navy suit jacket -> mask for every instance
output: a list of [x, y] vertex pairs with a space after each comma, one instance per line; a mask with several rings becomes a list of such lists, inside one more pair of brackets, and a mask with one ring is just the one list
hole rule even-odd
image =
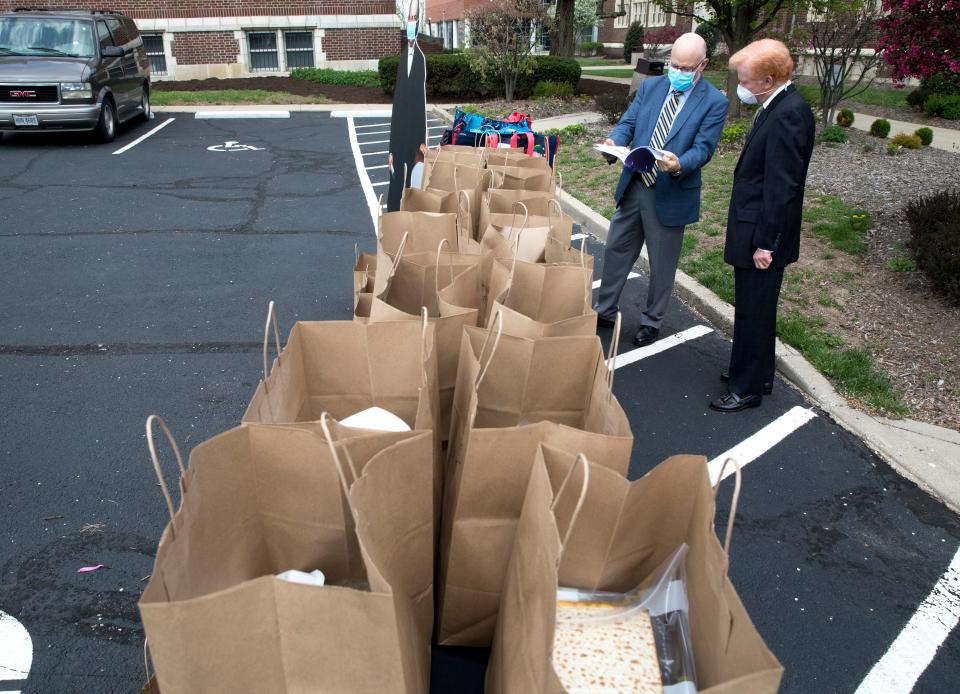
[[782, 268], [798, 259], [805, 183], [815, 138], [815, 119], [809, 107], [793, 85], [789, 85], [783, 92], [779, 93], [767, 107], [763, 120], [758, 122], [749, 134], [736, 167], [729, 209], [725, 247], [725, 262], [738, 268], [754, 268], [753, 255], [758, 248], [773, 252], [772, 267]]
[[[672, 152], [678, 156], [681, 166], [681, 174], [675, 176], [659, 171], [655, 188], [657, 216], [664, 226], [684, 226], [698, 221], [700, 212], [701, 169], [711, 158], [718, 144], [725, 122], [728, 106], [728, 99], [701, 76], [687, 96], [683, 107], [676, 117], [662, 149]], [[629, 108], [610, 134], [610, 138], [619, 145], [634, 148], [648, 145], [670, 88], [668, 76], [659, 76], [644, 80]], [[615, 195], [618, 207], [635, 170], [624, 167]]]

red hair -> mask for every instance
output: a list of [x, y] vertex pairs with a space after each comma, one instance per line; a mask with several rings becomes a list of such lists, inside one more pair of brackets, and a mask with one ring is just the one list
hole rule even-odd
[[760, 79], [770, 75], [776, 83], [783, 83], [790, 79], [794, 70], [794, 63], [786, 45], [780, 41], [772, 39], [761, 39], [751, 43], [730, 57], [729, 64], [731, 68], [738, 70], [741, 66], [746, 68], [753, 78]]

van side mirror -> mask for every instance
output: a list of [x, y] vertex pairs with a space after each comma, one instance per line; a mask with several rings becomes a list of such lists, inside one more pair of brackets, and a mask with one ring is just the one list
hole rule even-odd
[[124, 53], [123, 48], [115, 46], [108, 46], [101, 49], [101, 56], [105, 58], [112, 58], [123, 57]]

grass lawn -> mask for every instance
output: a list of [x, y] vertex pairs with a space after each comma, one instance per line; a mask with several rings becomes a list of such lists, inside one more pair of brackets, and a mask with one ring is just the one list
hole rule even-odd
[[633, 69], [628, 67], [622, 68], [615, 68], [600, 70], [585, 70], [581, 72], [581, 77], [597, 76], [608, 77], [631, 78], [633, 74]]
[[325, 103], [330, 100], [320, 96], [308, 97], [295, 95], [284, 92], [278, 92], [263, 90], [221, 90], [199, 91], [152, 91], [151, 103], [155, 106], [216, 105], [271, 104], [298, 104], [305, 103], [312, 104]]
[[[785, 342], [800, 350], [809, 361], [830, 379], [839, 391], [887, 414], [902, 415], [908, 412], [887, 374], [876, 367], [868, 346], [850, 346], [830, 330], [828, 318], [842, 314], [846, 288], [854, 281], [859, 269], [859, 257], [865, 249], [864, 236], [870, 227], [870, 218], [863, 211], [851, 208], [836, 197], [807, 193], [804, 206], [803, 251], [800, 262], [790, 266], [785, 276], [778, 318], [778, 335]], [[723, 145], [704, 170], [700, 221], [686, 229], [680, 267], [728, 303], [734, 303], [733, 269], [723, 262], [723, 243], [734, 170], [741, 144]], [[567, 191], [609, 219], [615, 210], [612, 195], [621, 171], [620, 165], [608, 166], [602, 158], [591, 150], [591, 145], [605, 137], [610, 127], [600, 124], [563, 138], [559, 167]]]

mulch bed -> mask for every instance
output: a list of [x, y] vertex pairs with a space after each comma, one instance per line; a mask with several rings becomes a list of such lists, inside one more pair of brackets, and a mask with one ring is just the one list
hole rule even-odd
[[271, 76], [265, 77], [192, 80], [176, 81], [157, 81], [152, 87], [158, 91], [204, 91], [227, 90], [260, 90], [284, 92], [300, 96], [323, 96], [334, 102], [357, 104], [364, 103], [392, 103], [392, 98], [378, 88], [320, 84], [306, 80], [289, 77]]

